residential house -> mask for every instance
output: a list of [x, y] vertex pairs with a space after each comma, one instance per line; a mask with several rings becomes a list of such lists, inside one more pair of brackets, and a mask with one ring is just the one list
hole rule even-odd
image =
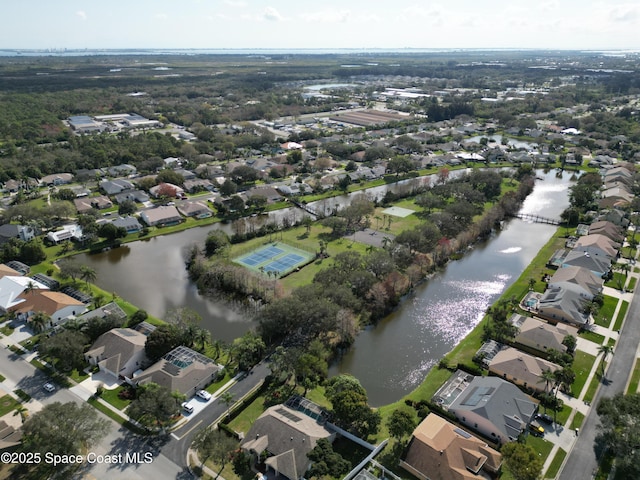
[[196, 174], [193, 172], [189, 170], [183, 169], [176, 169], [175, 172], [176, 173], [182, 176], [184, 180], [192, 180], [196, 178]]
[[530, 317], [517, 314], [513, 314], [508, 321], [519, 329], [514, 341], [518, 344], [540, 352], [545, 353], [552, 349], [561, 352], [565, 352], [568, 348], [562, 343], [565, 337], [569, 335], [577, 338], [578, 329], [568, 325], [560, 323], [553, 325], [535, 318]]
[[150, 200], [149, 195], [142, 190], [127, 190], [122, 192], [114, 194], [114, 199], [117, 204], [120, 204], [127, 200], [139, 203], [144, 203]]
[[10, 179], [5, 182], [4, 187], [4, 192], [10, 193], [14, 193], [18, 191], [22, 186], [21, 182], [18, 181], [14, 179]]
[[203, 389], [215, 380], [222, 367], [216, 364], [209, 358], [185, 346], [179, 346], [167, 353], [164, 357], [132, 379], [132, 383], [139, 385], [152, 382], [165, 387], [172, 392], [177, 390], [188, 397], [194, 395], [197, 390]]
[[0, 280], [0, 313], [3, 314], [24, 302], [24, 297], [21, 296], [25, 290], [42, 289], [48, 289], [47, 286], [31, 278], [23, 276], [4, 275]]
[[491, 377], [474, 377], [470, 382], [461, 385], [462, 389], [455, 399], [448, 405], [447, 410], [454, 415], [459, 422], [499, 444], [516, 440], [521, 433], [525, 431], [537, 412], [538, 405], [532, 398], [525, 394], [515, 385], [501, 378], [489, 376]]
[[119, 164], [121, 165], [114, 166], [107, 168], [107, 171], [110, 176], [115, 177], [134, 175], [137, 173], [137, 169], [135, 166], [128, 164]]
[[119, 320], [125, 320], [127, 317], [127, 315], [122, 309], [119, 305], [114, 302], [110, 302], [110, 303], [94, 309], [83, 314], [76, 318], [81, 322], [86, 322], [92, 319], [101, 319], [110, 316], [115, 318]]
[[9, 309], [15, 312], [27, 319], [36, 313], [42, 312], [48, 315], [51, 319], [49, 326], [53, 327], [65, 322], [68, 318], [80, 315], [87, 310], [86, 305], [80, 301], [75, 299], [64, 293], [41, 289], [36, 289], [31, 291], [22, 293], [20, 297], [23, 301]]
[[566, 283], [562, 285], [548, 288], [539, 300], [536, 315], [553, 323], [563, 322], [572, 324], [580, 329], [589, 323], [590, 315], [586, 307], [589, 300], [582, 288], [574, 284]]
[[82, 240], [83, 236], [82, 228], [79, 225], [75, 224], [73, 225], [65, 225], [59, 230], [52, 232], [47, 232], [46, 238], [52, 243], [57, 244], [63, 241], [73, 240], [78, 241]]
[[84, 355], [85, 359], [90, 365], [99, 366], [100, 371], [117, 378], [131, 378], [136, 371], [145, 367], [149, 361], [145, 353], [146, 335], [130, 328], [114, 328], [99, 337]]
[[611, 261], [605, 257], [597, 257], [589, 254], [589, 252], [581, 251], [575, 249], [568, 252], [559, 262], [561, 268], [565, 268], [571, 266], [583, 267], [591, 271], [596, 276], [601, 278], [609, 272], [611, 268]]
[[603, 286], [603, 280], [586, 268], [575, 266], [568, 266], [568, 267], [558, 269], [551, 278], [548, 283], [548, 287], [562, 286], [566, 282], [577, 285], [585, 291], [585, 297], [590, 299], [602, 292]]
[[607, 221], [597, 221], [589, 225], [588, 234], [598, 234], [606, 236], [614, 242], [620, 244], [624, 241], [624, 236], [621, 228], [617, 225], [611, 222]]
[[256, 196], [262, 196], [266, 198], [268, 203], [273, 203], [282, 200], [282, 196], [275, 188], [271, 187], [254, 187], [246, 192], [246, 196], [249, 198]]
[[184, 193], [184, 189], [181, 187], [167, 182], [163, 182], [149, 189], [149, 193], [152, 197], [157, 198], [164, 196], [176, 197], [180, 196]]
[[0, 279], [6, 276], [21, 276], [22, 274], [16, 270], [4, 264], [0, 264]]
[[556, 364], [535, 356], [530, 355], [512, 347], [508, 347], [500, 351], [492, 360], [489, 365], [489, 372], [494, 374], [524, 388], [537, 392], [544, 392], [547, 386], [542, 379], [542, 372], [549, 370], [554, 372], [562, 367]]
[[503, 460], [500, 453], [488, 446], [486, 442], [479, 439], [441, 417], [430, 412], [414, 431], [403, 459], [400, 460], [399, 465], [420, 480], [486, 480], [487, 476], [496, 476]]
[[159, 226], [181, 222], [182, 218], [175, 206], [160, 206], [160, 207], [144, 210], [139, 217], [149, 226]]
[[126, 190], [134, 190], [134, 185], [130, 181], [123, 179], [114, 179], [112, 180], [104, 180], [100, 182], [99, 187], [103, 191], [108, 195], [114, 195], [122, 192]]
[[[626, 216], [626, 212], [617, 208], [612, 208], [610, 209], [601, 210], [598, 215], [598, 212], [594, 212], [597, 216], [595, 217], [595, 221], [608, 221], [613, 223], [625, 229], [630, 223]], [[587, 215], [591, 215], [591, 213], [587, 211]]]
[[58, 173], [56, 174], [48, 175], [41, 178], [40, 183], [43, 185], [51, 186], [55, 186], [62, 185], [70, 183], [73, 179], [73, 174], [69, 173]]
[[602, 197], [598, 203], [600, 208], [622, 207], [629, 204], [633, 200], [634, 196], [623, 184], [618, 184], [620, 185], [605, 189], [601, 195]]
[[196, 179], [185, 180], [183, 186], [185, 191], [192, 193], [205, 190], [207, 191], [211, 191], [214, 189], [214, 185], [210, 180], [206, 179], [194, 178]]
[[142, 230], [142, 226], [136, 217], [132, 216], [125, 216], [123, 217], [121, 216], [110, 221], [113, 225], [119, 228], [124, 228], [128, 233], [134, 233], [138, 232]]
[[79, 214], [86, 213], [94, 209], [102, 210], [101, 209], [111, 208], [113, 204], [107, 196], [101, 195], [100, 196], [90, 197], [86, 197], [78, 198], [74, 199], [74, 203]]
[[581, 237], [575, 242], [574, 250], [585, 252], [587, 252], [591, 255], [599, 257], [604, 257], [610, 260], [616, 259], [620, 245], [604, 235], [600, 234], [590, 234]]
[[324, 438], [332, 441], [335, 435], [324, 425], [312, 418], [285, 405], [276, 405], [269, 408], [256, 419], [241, 444], [241, 448], [248, 452], [259, 456], [266, 452], [268, 456], [265, 461], [266, 466], [273, 470], [276, 476], [281, 475], [291, 480], [297, 480], [303, 478], [311, 463], [307, 455], [316, 445], [319, 439]]
[[34, 227], [15, 224], [4, 224], [0, 226], [0, 244], [5, 243], [12, 239], [18, 239], [23, 241], [27, 241], [31, 240], [35, 237], [36, 233]]
[[212, 216], [212, 210], [208, 208], [204, 202], [198, 201], [190, 201], [181, 203], [177, 208], [179, 212], [183, 215], [187, 217], [191, 217], [204, 218]]

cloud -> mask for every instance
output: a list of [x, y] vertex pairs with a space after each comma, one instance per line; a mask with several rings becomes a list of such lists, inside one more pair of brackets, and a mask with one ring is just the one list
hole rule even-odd
[[639, 15], [638, 8], [633, 5], [621, 5], [611, 10], [610, 15], [610, 19], [615, 22], [633, 22], [638, 19]]
[[156, 15], [155, 13], [155, 18], [164, 20], [169, 18], [169, 16], [167, 14], [163, 13], [157, 13]]
[[76, 15], [84, 21], [88, 20], [87, 19], [87, 15], [85, 11], [78, 11], [77, 10]]
[[312, 23], [343, 23], [349, 20], [351, 16], [351, 10], [323, 10], [325, 11], [303, 13], [300, 16], [303, 20]]
[[270, 6], [265, 8], [263, 15], [263, 19], [270, 21], [283, 21], [284, 17], [273, 7], [270, 7]]
[[224, 3], [229, 6], [234, 7], [246, 7], [246, 2], [241, 0], [224, 0]]

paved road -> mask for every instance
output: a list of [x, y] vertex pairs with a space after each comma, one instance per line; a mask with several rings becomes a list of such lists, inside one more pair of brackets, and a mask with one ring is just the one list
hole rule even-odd
[[[196, 433], [201, 429], [217, 420], [226, 413], [227, 407], [221, 400], [215, 399], [206, 409], [201, 412], [193, 419], [180, 428], [173, 432], [168, 442], [161, 449], [162, 454], [171, 460], [180, 467], [186, 467], [185, 463], [187, 451]], [[270, 371], [265, 361], [253, 368], [250, 374], [236, 383], [227, 391], [232, 394], [235, 400], [240, 399], [263, 381], [270, 372]]]
[[[98, 411], [100, 417], [108, 420], [110, 427], [109, 431], [91, 450], [97, 455], [116, 455], [122, 453], [125, 460], [127, 452], [149, 453], [148, 457], [140, 457], [148, 459], [150, 463], [136, 462], [130, 456], [127, 461], [110, 464], [104, 463], [95, 463], [86, 467], [81, 478], [92, 479], [121, 479], [134, 480], [155, 479], [156, 480], [190, 478], [181, 466], [177, 465], [160, 453], [163, 439], [146, 439], [135, 435]], [[3, 347], [0, 350], [0, 372], [6, 377], [5, 386], [10, 385], [21, 389], [30, 395], [33, 399], [27, 406], [31, 412], [39, 410], [41, 406], [56, 402], [66, 403], [73, 402], [83, 404], [84, 400], [68, 389], [59, 388], [53, 393], [46, 392], [42, 387], [49, 379], [45, 374], [19, 356]]]
[[[608, 382], [603, 383], [593, 401], [594, 408], [602, 398], [609, 398], [620, 392], [623, 392], [628, 378], [634, 367], [640, 339], [640, 296], [637, 289], [628, 310], [627, 317], [615, 349], [615, 353], [606, 373]], [[595, 438], [598, 432], [599, 418], [593, 407], [586, 418], [580, 431], [580, 435], [569, 456], [559, 477], [560, 480], [591, 479], [598, 466], [597, 456], [595, 448]]]

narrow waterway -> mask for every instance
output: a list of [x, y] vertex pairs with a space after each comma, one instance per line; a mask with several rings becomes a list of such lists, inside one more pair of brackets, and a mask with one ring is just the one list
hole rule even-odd
[[[354, 345], [338, 364], [332, 367], [330, 374], [351, 373], [359, 379], [368, 392], [370, 403], [377, 406], [395, 402], [418, 386], [432, 367], [478, 324], [487, 308], [513, 283], [556, 230], [554, 226], [529, 223], [515, 219], [508, 222], [503, 230], [475, 248], [461, 259], [450, 263], [445, 270], [424, 283], [403, 301], [397, 310], [376, 325], [361, 333], [357, 338]], [[525, 201], [521, 210], [524, 213], [537, 213], [543, 216], [557, 218], [568, 205], [569, 173], [558, 179], [553, 170], [537, 181], [534, 191]]]

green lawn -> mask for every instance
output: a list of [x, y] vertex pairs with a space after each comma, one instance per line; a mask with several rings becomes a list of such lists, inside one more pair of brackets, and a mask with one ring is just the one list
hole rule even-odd
[[586, 382], [587, 378], [596, 359], [597, 358], [582, 351], [577, 351], [574, 358], [573, 367], [572, 367], [576, 375], [576, 378], [571, 388], [573, 397], [578, 398]]
[[591, 341], [599, 345], [602, 345], [604, 341], [605, 337], [604, 336], [590, 331], [584, 330], [580, 332], [579, 331], [578, 335], [583, 338], [587, 340]]
[[627, 289], [629, 291], [634, 291], [636, 286], [637, 280], [637, 278], [635, 277], [631, 277], [628, 284]]
[[627, 393], [634, 393], [638, 391], [638, 387], [640, 383], [640, 359], [636, 359], [635, 367], [632, 373], [628, 388], [627, 389]]
[[255, 420], [265, 411], [264, 407], [265, 397], [261, 395], [248, 405], [228, 424], [236, 432], [246, 434]]
[[79, 371], [75, 368], [68, 376], [77, 383], [81, 382], [89, 377], [89, 374], [88, 374], [83, 371]]
[[101, 398], [122, 412], [131, 402], [131, 400], [125, 400], [118, 397], [118, 393], [126, 389], [126, 387], [121, 385], [115, 389], [109, 390], [104, 388]]
[[578, 411], [577, 411], [571, 423], [570, 427], [571, 431], [581, 427], [585, 417], [585, 415]]
[[596, 324], [597, 324], [606, 328], [610, 326], [615, 310], [619, 300], [617, 298], [608, 296], [605, 295], [603, 305], [599, 310], [596, 316]]
[[[591, 402], [593, 399], [601, 382], [601, 371], [600, 365], [596, 373], [592, 379], [584, 396], [583, 399], [586, 402]], [[605, 368], [606, 371], [606, 365]]]
[[559, 448], [556, 453], [548, 469], [544, 474], [544, 478], [550, 478], [554, 479], [557, 476], [567, 454], [563, 449]]
[[615, 322], [614, 327], [613, 326], [614, 331], [620, 331], [627, 312], [629, 306], [629, 302], [623, 300]]
[[620, 287], [625, 285], [626, 278], [624, 274], [619, 272], [614, 272], [612, 278], [606, 282], [605, 281], [605, 286], [620, 290], [622, 289]]
[[0, 398], [0, 417], [1, 417], [10, 412], [21, 404], [11, 396], [7, 394], [1, 397]]

